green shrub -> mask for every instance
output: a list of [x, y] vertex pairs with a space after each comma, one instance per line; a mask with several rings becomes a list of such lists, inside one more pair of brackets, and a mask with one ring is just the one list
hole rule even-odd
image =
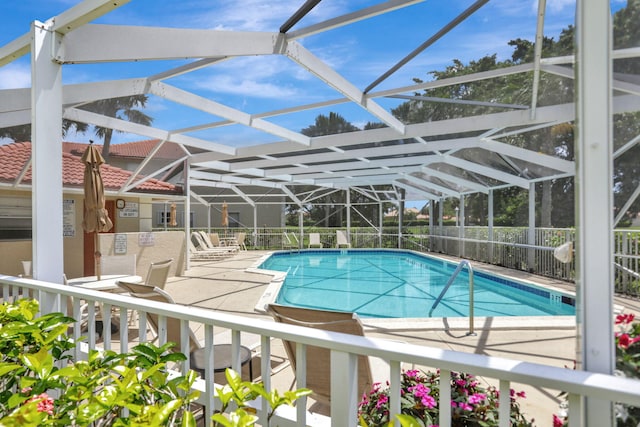
[[[196, 426], [193, 404], [201, 395], [192, 387], [198, 376], [193, 370], [180, 377], [170, 370], [171, 365], [186, 360], [185, 354], [170, 352], [175, 343], [168, 343], [159, 347], [149, 343], [139, 343], [129, 353], [121, 354], [111, 351], [90, 351], [87, 361], [74, 361], [70, 352], [76, 345], [66, 334], [74, 320], [58, 312], [37, 317], [39, 303], [34, 300], [21, 300], [12, 304], [4, 302], [0, 307], [0, 427], [73, 426]], [[291, 404], [299, 397], [311, 393], [305, 389], [288, 392], [282, 397], [275, 391], [267, 393], [262, 384], [241, 381], [237, 373], [227, 369], [226, 374], [229, 384], [217, 389], [224, 410], [228, 409], [230, 402], [235, 402], [236, 411], [214, 416], [215, 425], [232, 426], [251, 426], [258, 419], [245, 410], [247, 403], [261, 395], [271, 406], [270, 418], [277, 407], [283, 404]]]

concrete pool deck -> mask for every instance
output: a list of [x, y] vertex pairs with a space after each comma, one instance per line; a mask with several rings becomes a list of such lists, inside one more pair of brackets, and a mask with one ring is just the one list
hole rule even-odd
[[[403, 319], [381, 320], [363, 319], [367, 336], [382, 338], [444, 349], [499, 357], [560, 367], [573, 368], [576, 355], [576, 329], [573, 317], [549, 318], [475, 318], [476, 336], [467, 335], [468, 319]], [[271, 316], [256, 312], [254, 308], [271, 282], [272, 276], [251, 270], [247, 271], [270, 252], [266, 251], [243, 251], [232, 257], [224, 260], [191, 262], [191, 267], [183, 276], [170, 278], [165, 289], [178, 303], [216, 310], [222, 312], [271, 321]], [[527, 395], [522, 404], [527, 416], [535, 418], [538, 426], [551, 425], [551, 414], [556, 412], [560, 401], [557, 391], [511, 385], [517, 390], [524, 389]], [[272, 340], [272, 387], [282, 391], [290, 388], [294, 383], [293, 372], [288, 364], [280, 340]], [[493, 272], [518, 279], [573, 292], [574, 285], [565, 282], [531, 275], [526, 273], [478, 263], [474, 263], [474, 268]], [[640, 316], [640, 301], [615, 297], [615, 305]], [[384, 380], [384, 368], [378, 368], [374, 373], [374, 380]], [[254, 361], [254, 376], [259, 376], [259, 362]], [[250, 348], [255, 345], [251, 337], [243, 337], [243, 345], [248, 339]], [[259, 359], [259, 348], [255, 348], [255, 354]], [[194, 330], [197, 336], [203, 331]]]

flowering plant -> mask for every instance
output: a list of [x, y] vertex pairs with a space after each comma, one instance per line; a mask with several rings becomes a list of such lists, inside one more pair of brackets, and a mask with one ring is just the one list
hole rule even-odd
[[[499, 392], [494, 386], [483, 387], [473, 375], [462, 373], [452, 372], [450, 381], [451, 385], [451, 410], [453, 427], [485, 427], [498, 426], [498, 412]], [[437, 427], [439, 412], [438, 402], [439, 396], [440, 372], [424, 372], [416, 370], [402, 371], [401, 378], [401, 413], [411, 417], [419, 424], [411, 424], [429, 427]], [[385, 426], [389, 424], [389, 385], [383, 387], [380, 383], [376, 383], [368, 394], [364, 395], [359, 405], [359, 414], [361, 426]], [[515, 427], [531, 427], [533, 422], [526, 419], [522, 413], [518, 399], [525, 398], [525, 393], [511, 390], [511, 425]]]
[[[633, 313], [616, 315], [615, 324], [618, 330], [615, 333], [616, 359], [616, 368], [615, 375], [640, 379], [640, 322], [634, 323], [635, 317]], [[614, 408], [618, 427], [635, 427], [640, 425], [640, 407], [632, 407], [620, 404], [616, 404]], [[568, 426], [568, 414], [566, 402], [562, 402], [561, 407], [561, 413], [557, 415], [553, 415], [553, 427], [563, 427]]]
[[[59, 312], [36, 317], [40, 307], [37, 301], [24, 299], [12, 304], [0, 303], [0, 427], [77, 426], [171, 426], [196, 427], [196, 420], [192, 405], [199, 397], [200, 393], [192, 388], [198, 375], [191, 369], [183, 376], [177, 376], [170, 368], [173, 363], [185, 360], [186, 355], [169, 351], [175, 343], [168, 343], [159, 347], [149, 343], [141, 343], [135, 346], [130, 353], [120, 354], [110, 351], [90, 351], [88, 360], [74, 361], [69, 351], [76, 345], [66, 334], [74, 320]], [[238, 373], [228, 369], [225, 374], [228, 384], [216, 390], [223, 409], [212, 418], [215, 426], [245, 427], [254, 425], [258, 419], [247, 405], [258, 396], [262, 396], [270, 408], [267, 425], [276, 408], [284, 404], [291, 405], [297, 398], [310, 394], [311, 390], [299, 389], [281, 395], [275, 390], [267, 392], [262, 383], [243, 382]], [[233, 403], [234, 411], [223, 413]]]
[[[619, 329], [615, 332], [616, 355], [616, 370], [615, 374], [626, 377], [640, 379], [640, 322], [634, 322], [635, 317], [633, 313], [616, 315], [615, 323]], [[615, 408], [617, 423], [619, 427], [636, 426], [640, 424], [640, 407], [631, 407], [619, 404]]]

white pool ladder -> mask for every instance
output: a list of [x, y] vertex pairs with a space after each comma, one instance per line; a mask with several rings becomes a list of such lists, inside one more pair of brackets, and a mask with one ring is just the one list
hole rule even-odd
[[429, 317], [431, 317], [434, 310], [441, 301], [447, 291], [465, 265], [469, 273], [469, 330], [467, 335], [475, 335], [474, 328], [474, 280], [473, 269], [470, 262], [467, 260], [462, 260], [458, 265], [454, 272], [432, 306], [429, 312]]

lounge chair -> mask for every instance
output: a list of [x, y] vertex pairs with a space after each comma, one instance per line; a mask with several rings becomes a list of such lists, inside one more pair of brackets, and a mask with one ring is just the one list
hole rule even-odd
[[299, 242], [296, 235], [292, 233], [284, 232], [283, 231], [282, 244], [283, 248], [286, 249], [294, 249], [292, 248], [298, 249], [299, 247]]
[[245, 243], [246, 236], [246, 232], [238, 232], [236, 235], [236, 240], [238, 247], [242, 250], [246, 251], [247, 249]]
[[209, 260], [219, 260], [228, 257], [233, 254], [227, 248], [223, 247], [211, 249], [198, 249], [190, 239], [187, 243], [189, 246], [190, 259], [194, 260], [198, 260], [202, 261]]
[[318, 233], [310, 233], [309, 236], [309, 248], [321, 248], [324, 246], [323, 245], [320, 240], [320, 234]]
[[[355, 313], [300, 308], [284, 306], [276, 304], [270, 304], [265, 308], [273, 317], [276, 322], [308, 327], [316, 329], [338, 332], [362, 336], [364, 335], [363, 327], [358, 317]], [[330, 372], [330, 350], [322, 348], [307, 346], [306, 361], [307, 370], [306, 387], [312, 390], [314, 399], [323, 404], [329, 404], [331, 399]], [[373, 382], [371, 368], [368, 357], [361, 355], [358, 359], [358, 392], [360, 396], [370, 391]], [[296, 371], [296, 344], [283, 339], [284, 347], [294, 372]]]
[[[148, 286], [153, 287], [157, 287], [160, 289], [164, 289], [165, 286], [168, 279], [170, 268], [173, 262], [173, 258], [165, 260], [151, 263], [148, 270], [147, 275], [143, 283]], [[119, 281], [117, 284], [119, 285]]]
[[344, 231], [340, 230], [336, 230], [337, 243], [336, 247], [339, 248], [350, 248], [351, 246]]
[[212, 244], [213, 247], [218, 247], [222, 246], [220, 240], [218, 233], [209, 233], [208, 236], [209, 236], [209, 240]]
[[[238, 245], [225, 245], [220, 239], [217, 233], [208, 234], [204, 231], [197, 231], [199, 232], [194, 232], [196, 241], [200, 243], [196, 244], [202, 249], [207, 250], [224, 248], [228, 252], [236, 252], [240, 249]], [[213, 241], [211, 236], [214, 236]]]

